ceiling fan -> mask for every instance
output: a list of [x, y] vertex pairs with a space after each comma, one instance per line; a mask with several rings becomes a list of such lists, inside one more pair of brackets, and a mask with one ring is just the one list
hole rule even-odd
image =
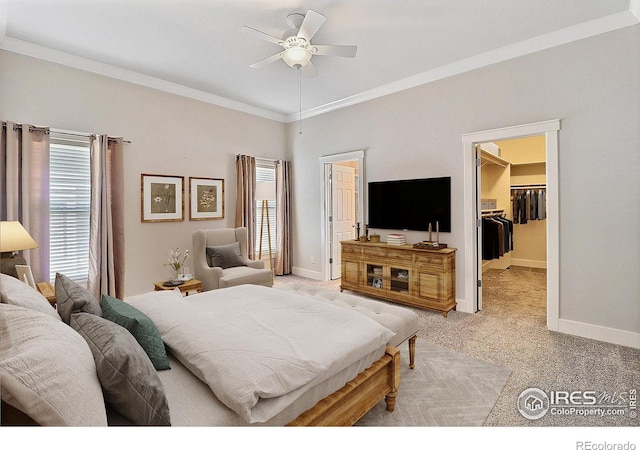
[[313, 37], [327, 19], [323, 15], [312, 10], [308, 10], [306, 14], [296, 13], [289, 14], [285, 20], [291, 29], [284, 32], [282, 38], [278, 38], [253, 28], [246, 26], [239, 29], [240, 32], [256, 36], [267, 41], [281, 46], [285, 50], [250, 65], [253, 68], [261, 68], [275, 61], [282, 59], [290, 66], [297, 69], [301, 69], [306, 76], [317, 76], [317, 71], [311, 62], [312, 56], [324, 56], [355, 57], [358, 47], [354, 45], [317, 45], [310, 43]]

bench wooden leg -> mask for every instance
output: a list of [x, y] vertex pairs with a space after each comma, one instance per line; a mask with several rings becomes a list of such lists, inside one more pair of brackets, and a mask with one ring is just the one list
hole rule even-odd
[[409, 353], [410, 363], [409, 365], [410, 369], [414, 369], [415, 365], [415, 348], [416, 340], [417, 336], [415, 334], [414, 336], [410, 338], [408, 342], [409, 348]]

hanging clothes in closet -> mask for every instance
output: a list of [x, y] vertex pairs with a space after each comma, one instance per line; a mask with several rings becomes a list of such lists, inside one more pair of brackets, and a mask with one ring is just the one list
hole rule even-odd
[[542, 220], [546, 219], [546, 192], [544, 188], [537, 188], [533, 187], [526, 189], [516, 189], [512, 190], [512, 202], [513, 222], [517, 224], [525, 224], [530, 220]]
[[488, 260], [497, 259], [503, 256], [507, 253], [513, 250], [513, 221], [498, 215], [487, 216], [482, 218], [482, 260]]

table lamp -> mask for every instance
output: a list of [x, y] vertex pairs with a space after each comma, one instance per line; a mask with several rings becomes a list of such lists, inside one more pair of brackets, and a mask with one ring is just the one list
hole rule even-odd
[[18, 276], [15, 265], [26, 265], [26, 259], [17, 253], [18, 251], [36, 248], [39, 246], [25, 229], [19, 221], [0, 221], [0, 272], [18, 278]]

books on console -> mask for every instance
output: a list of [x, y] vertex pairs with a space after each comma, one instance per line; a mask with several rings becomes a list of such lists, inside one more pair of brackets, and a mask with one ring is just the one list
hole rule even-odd
[[387, 244], [390, 245], [405, 245], [406, 243], [405, 235], [401, 234], [398, 234], [392, 233], [387, 236]]

